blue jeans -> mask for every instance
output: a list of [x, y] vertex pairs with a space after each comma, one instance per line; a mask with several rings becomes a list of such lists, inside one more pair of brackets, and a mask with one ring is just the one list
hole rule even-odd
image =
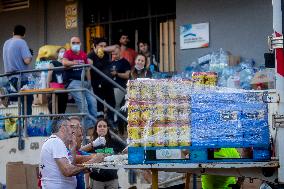
[[[82, 92], [70, 92], [70, 93], [74, 99], [80, 112], [83, 113], [89, 113], [92, 117], [96, 119], [97, 117], [97, 102], [94, 96], [93, 96], [87, 92], [84, 92], [84, 98], [86, 99], [82, 99]], [[80, 89], [81, 87], [81, 81], [79, 80], [73, 80], [69, 85], [67, 88], [68, 89]], [[87, 116], [86, 116], [84, 120], [84, 128], [87, 129], [88, 129], [94, 126], [95, 124], [95, 122]], [[88, 90], [92, 92], [91, 84], [86, 81], [84, 81], [84, 85], [83, 87], [88, 89]], [[84, 112], [82, 108], [82, 104], [83, 102], [85, 107], [85, 111]]]
[[[32, 115], [32, 107], [33, 99], [33, 95], [26, 95], [27, 97], [27, 115]], [[14, 77], [9, 80], [10, 84], [12, 84], [13, 85], [16, 90], [17, 88], [17, 86], [18, 78]], [[22, 107], [21, 114], [24, 115], [24, 108], [25, 110], [24, 103], [24, 96], [22, 96], [21, 99], [21, 103]], [[21, 87], [22, 87], [28, 83], [28, 81], [26, 80], [21, 80]], [[10, 90], [10, 87], [8, 83], [5, 87], [7, 88], [8, 93], [12, 93], [14, 92]], [[10, 100], [12, 101], [16, 101], [17, 99], [17, 97], [11, 97]]]

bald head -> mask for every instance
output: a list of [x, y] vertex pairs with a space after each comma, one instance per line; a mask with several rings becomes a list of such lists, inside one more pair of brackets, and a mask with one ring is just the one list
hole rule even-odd
[[74, 42], [77, 43], [81, 43], [80, 38], [76, 36], [75, 36], [71, 38], [70, 43], [73, 44]]

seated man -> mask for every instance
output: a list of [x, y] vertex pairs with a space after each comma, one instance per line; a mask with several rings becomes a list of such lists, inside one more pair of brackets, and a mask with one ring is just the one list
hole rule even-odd
[[[80, 50], [81, 43], [79, 37], [72, 37], [70, 43], [71, 41], [71, 49], [66, 51], [63, 57], [62, 63], [66, 67], [70, 69], [65, 70], [66, 89], [79, 89], [82, 87], [81, 84], [81, 76], [83, 68], [72, 68], [72, 66], [83, 64], [88, 64], [87, 57], [86, 53]], [[82, 99], [82, 93], [80, 92], [70, 92], [76, 103], [80, 112], [85, 113], [89, 113], [92, 117], [96, 119], [97, 117], [97, 102], [94, 96], [91, 94], [87, 92], [84, 93], [84, 99]], [[84, 82], [83, 80], [83, 87], [92, 92], [90, 71], [87, 67], [86, 72], [86, 77]], [[87, 129], [92, 127], [95, 123], [94, 121], [87, 116], [86, 116], [84, 125]], [[83, 110], [82, 107], [82, 103], [84, 103], [84, 107], [87, 107], [87, 110]]]

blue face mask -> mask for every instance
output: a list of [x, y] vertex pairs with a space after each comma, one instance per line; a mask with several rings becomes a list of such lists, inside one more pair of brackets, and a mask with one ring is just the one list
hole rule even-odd
[[72, 49], [73, 52], [79, 52], [80, 50], [80, 44], [76, 44], [72, 45], [71, 49]]

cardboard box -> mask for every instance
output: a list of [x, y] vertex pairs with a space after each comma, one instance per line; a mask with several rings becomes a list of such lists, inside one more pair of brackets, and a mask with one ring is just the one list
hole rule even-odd
[[228, 66], [235, 66], [239, 64], [240, 62], [240, 56], [229, 55], [228, 57], [229, 61], [228, 62]]
[[259, 90], [274, 89], [275, 87], [275, 69], [271, 68], [268, 68], [256, 73], [251, 81], [251, 85], [252, 89]]
[[6, 165], [6, 184], [7, 188], [12, 189], [28, 189], [26, 181], [26, 171], [24, 165], [23, 167], [23, 162], [8, 162]]
[[48, 100], [47, 99], [47, 95], [45, 94], [36, 94], [35, 93], [34, 98], [33, 104], [38, 105], [42, 105], [47, 104]]
[[262, 183], [262, 181], [258, 179], [253, 179], [251, 183], [250, 179], [246, 178], [241, 188], [242, 189], [259, 189]]
[[37, 187], [38, 177], [38, 165], [24, 164], [22, 163], [24, 162], [8, 162], [6, 165], [6, 184], [7, 188], [12, 189], [39, 189], [38, 185]]

